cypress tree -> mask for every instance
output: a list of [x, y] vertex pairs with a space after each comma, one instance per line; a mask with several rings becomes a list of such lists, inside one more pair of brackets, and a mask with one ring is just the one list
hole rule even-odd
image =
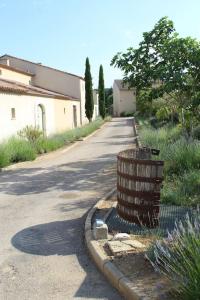
[[92, 80], [90, 68], [89, 58], [87, 56], [86, 60], [85, 75], [85, 110], [86, 116], [91, 123], [92, 119], [94, 107], [93, 95], [92, 84]]
[[104, 80], [103, 67], [104, 66], [100, 65], [99, 72], [99, 84], [98, 88], [99, 96], [99, 111], [100, 115], [104, 120], [105, 116], [105, 97]]

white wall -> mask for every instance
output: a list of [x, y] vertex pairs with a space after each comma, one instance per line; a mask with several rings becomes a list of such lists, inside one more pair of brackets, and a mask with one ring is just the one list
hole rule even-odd
[[114, 81], [113, 88], [113, 112], [114, 116], [120, 116], [119, 109], [120, 96], [120, 92], [118, 87], [116, 83]]
[[99, 115], [99, 95], [97, 91], [95, 90], [93, 90], [93, 97], [94, 105], [93, 118], [91, 119], [95, 120]]
[[[55, 124], [54, 99], [41, 97], [31, 96], [25, 95], [9, 94], [1, 92], [0, 93], [0, 140], [8, 138], [10, 136], [14, 135], [23, 128], [28, 125], [37, 126], [37, 105], [41, 104], [44, 106], [46, 115], [46, 131], [47, 135], [54, 133], [56, 128]], [[14, 119], [11, 118], [11, 109], [15, 107], [16, 118]]]
[[124, 112], [131, 113], [136, 111], [136, 97], [133, 90], [120, 90], [120, 94], [119, 109], [119, 115]]
[[3, 78], [1, 79], [6, 79], [15, 81], [25, 84], [29, 85], [31, 80], [31, 76], [27, 75], [17, 72], [13, 71], [14, 70], [9, 70], [5, 68], [0, 66], [0, 79]]
[[135, 91], [131, 89], [132, 90], [124, 89], [119, 89], [117, 84], [114, 81], [113, 88], [113, 112], [114, 116], [120, 116], [120, 114], [124, 112], [127, 113], [131, 113], [136, 111], [136, 98]]
[[81, 101], [80, 105], [81, 113], [81, 124], [84, 125], [88, 123], [88, 120], [85, 113], [85, 81], [82, 81], [81, 79], [80, 84], [80, 94], [81, 92], [80, 97]]
[[73, 106], [76, 106], [77, 118], [77, 127], [79, 127], [81, 126], [80, 121], [80, 103], [79, 101], [67, 100], [63, 100], [55, 99], [54, 104], [55, 102], [55, 116], [56, 132], [60, 133], [73, 128], [75, 127], [74, 121], [73, 110]]

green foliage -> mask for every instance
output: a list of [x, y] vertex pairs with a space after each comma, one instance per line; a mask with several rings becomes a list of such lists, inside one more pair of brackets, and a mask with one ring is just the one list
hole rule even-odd
[[11, 163], [15, 163], [25, 161], [34, 160], [36, 157], [36, 152], [33, 146], [27, 141], [22, 139], [12, 138], [11, 138], [6, 146], [7, 148], [7, 150], [10, 154], [10, 159]]
[[150, 251], [151, 255], [149, 258], [155, 270], [163, 274], [171, 281], [173, 289], [174, 296], [182, 300], [195, 300], [200, 299], [200, 230], [200, 217], [196, 216], [193, 220], [187, 216], [184, 222], [179, 222], [176, 227], [172, 234], [169, 234], [167, 239], [164, 239], [155, 243], [154, 248], [154, 254], [152, 257], [152, 246]]
[[27, 126], [21, 130], [17, 133], [19, 137], [23, 138], [27, 140], [31, 143], [35, 144], [39, 138], [43, 135], [43, 132], [38, 129], [40, 128], [31, 126]]
[[100, 65], [99, 72], [99, 83], [98, 87], [99, 97], [99, 111], [100, 115], [104, 120], [105, 116], [105, 95], [104, 80], [103, 67], [104, 66]]
[[120, 115], [120, 117], [130, 117], [134, 116], [134, 113], [136, 112], [121, 112]]
[[200, 140], [200, 125], [196, 127], [195, 127], [193, 131], [193, 137], [196, 139]]
[[163, 188], [161, 191], [161, 198], [164, 203], [188, 206], [195, 206], [199, 204], [200, 204], [200, 174], [199, 170], [193, 170], [186, 172], [180, 176], [174, 175], [170, 177], [166, 177]]
[[140, 130], [140, 136], [143, 145], [155, 148], [160, 149], [160, 156], [155, 159], [160, 159], [165, 161], [164, 172], [165, 177], [163, 190], [161, 192], [161, 198], [162, 202], [180, 205], [193, 205], [200, 204], [200, 174], [199, 170], [200, 166], [200, 142], [193, 140], [188, 140], [182, 135], [182, 130], [179, 126], [173, 127], [163, 127], [159, 129], [153, 129], [149, 126]]
[[168, 146], [173, 143], [177, 141], [181, 136], [182, 132], [180, 127], [164, 127], [157, 129], [155, 129], [151, 127], [146, 127], [146, 126], [140, 130], [140, 135], [141, 141], [143, 145], [156, 148], [161, 149], [160, 155], [161, 155], [160, 159], [166, 159], [163, 157], [165, 154], [165, 148], [167, 153], [168, 149]]
[[63, 140], [60, 138], [52, 137], [48, 137], [50, 138], [40, 138], [35, 145], [36, 150], [38, 154], [41, 154], [50, 152], [55, 150], [63, 146], [64, 146], [64, 140]]
[[[143, 33], [143, 39], [137, 49], [129, 48], [126, 53], [117, 53], [110, 64], [119, 67], [124, 73], [124, 81], [131, 87], [136, 87], [138, 96], [138, 108], [142, 111], [151, 111], [151, 107], [152, 99], [164, 98], [167, 110], [162, 109], [158, 114], [158, 117], [166, 117], [166, 114], [172, 114], [177, 113], [181, 114], [181, 119], [182, 125], [190, 135], [192, 131], [193, 124], [200, 120], [200, 42], [190, 37], [181, 38], [175, 30], [173, 22], [166, 17], [164, 17], [157, 23], [151, 31]], [[145, 95], [140, 95], [141, 91], [145, 91]]]
[[199, 142], [193, 141], [190, 142], [184, 138], [181, 134], [181, 129], [178, 127], [174, 127], [172, 128], [161, 128], [157, 130], [156, 129], [148, 128], [141, 130], [140, 134], [141, 138], [142, 144], [150, 147], [160, 149], [160, 154], [158, 158], [165, 161], [165, 171], [166, 175], [179, 174], [183, 174], [186, 170], [196, 169], [200, 168], [200, 146]]
[[150, 117], [153, 111], [152, 100], [152, 98], [150, 94], [150, 90], [148, 89], [143, 89], [137, 93], [137, 111], [138, 111], [140, 115], [148, 117], [149, 115]]
[[1, 144], [0, 147], [0, 168], [2, 168], [8, 166], [10, 162], [10, 154], [8, 150], [5, 145], [6, 144]]
[[113, 99], [113, 89], [111, 88], [105, 88], [105, 104], [106, 114], [108, 115], [112, 115], [112, 111]]
[[[103, 118], [98, 118], [90, 124], [88, 124], [78, 129], [82, 131], [80, 132], [78, 137], [84, 137], [90, 134], [99, 128], [100, 128], [100, 126], [105, 122], [101, 119]], [[76, 132], [76, 137], [77, 135], [77, 130]]]
[[192, 169], [199, 169], [200, 167], [200, 144], [197, 142], [188, 142], [185, 138], [181, 138], [175, 142], [169, 145], [168, 145], [167, 149], [163, 149], [161, 154], [161, 158], [166, 160], [167, 161], [165, 170], [167, 174], [179, 174], [181, 175], [184, 171], [188, 171]]
[[0, 145], [0, 166], [3, 167], [13, 163], [15, 163], [23, 161], [34, 160], [36, 157], [36, 151], [34, 147], [28, 141], [21, 139], [13, 137], [14, 138], [11, 138], [6, 142]]
[[91, 122], [93, 114], [94, 106], [93, 95], [92, 82], [92, 78], [90, 68], [89, 58], [87, 56], [86, 60], [85, 73], [85, 109], [86, 117], [88, 118], [89, 122]]
[[139, 90], [149, 87], [150, 88], [152, 87], [152, 83], [156, 80], [160, 80], [161, 75], [165, 69], [164, 60], [162, 56], [163, 46], [175, 37], [175, 31], [174, 27], [173, 22], [166, 17], [162, 18], [159, 21], [150, 32], [143, 33], [143, 39], [140, 43], [138, 48], [136, 49], [130, 47], [126, 53], [117, 53], [112, 60], [111, 64], [120, 68], [124, 73], [124, 79], [131, 87], [135, 87]]

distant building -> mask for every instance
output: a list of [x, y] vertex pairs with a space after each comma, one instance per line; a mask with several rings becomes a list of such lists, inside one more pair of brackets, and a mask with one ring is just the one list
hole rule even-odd
[[[86, 124], [88, 121], [85, 115], [85, 79], [79, 76], [42, 65], [8, 55], [4, 55], [0, 57], [0, 125], [1, 129], [0, 134], [0, 140], [15, 134], [27, 125], [37, 126], [47, 135], [54, 134]], [[98, 114], [98, 106], [93, 115]]]
[[124, 85], [122, 80], [114, 80], [113, 89], [113, 112], [114, 116], [119, 116], [124, 113], [131, 113], [136, 111], [136, 90], [133, 88], [129, 89], [127, 85]]
[[99, 115], [99, 97], [98, 90], [94, 89], [93, 92], [94, 109], [93, 115], [93, 119], [96, 119]]

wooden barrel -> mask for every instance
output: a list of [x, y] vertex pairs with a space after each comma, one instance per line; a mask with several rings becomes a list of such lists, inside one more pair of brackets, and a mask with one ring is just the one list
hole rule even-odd
[[[151, 157], [153, 151], [149, 148], [137, 148], [135, 149], [130, 149], [123, 151], [118, 154], [117, 167], [117, 211], [119, 216], [124, 219], [124, 220], [151, 228], [158, 226], [159, 216], [160, 190], [163, 177], [163, 169], [164, 161], [152, 160]], [[154, 154], [156, 151], [154, 148]]]

